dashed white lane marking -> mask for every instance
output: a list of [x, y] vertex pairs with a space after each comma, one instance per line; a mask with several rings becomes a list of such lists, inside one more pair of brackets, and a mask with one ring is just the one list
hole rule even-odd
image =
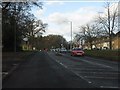
[[[77, 73], [72, 70], [70, 71], [76, 75], [89, 83], [93, 83], [92, 82], [86, 79], [82, 76], [81, 76]], [[59, 61], [57, 60], [55, 60], [55, 61], [64, 67], [70, 70], [68, 67]]]
[[82, 76], [81, 76], [77, 73], [73, 71], [72, 71], [75, 75], [76, 73], [76, 75], [89, 83], [93, 83], [92, 82], [86, 79]]
[[62, 63], [59, 63], [66, 68], [69, 68], [67, 66]]
[[1, 73], [7, 75], [9, 73], [7, 72], [3, 72]]

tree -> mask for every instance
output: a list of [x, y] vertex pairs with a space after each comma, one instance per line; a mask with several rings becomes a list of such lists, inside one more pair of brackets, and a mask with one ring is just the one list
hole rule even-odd
[[34, 5], [40, 7], [38, 8], [42, 9], [42, 3], [40, 2], [3, 2], [2, 5], [2, 35], [3, 39], [2, 37], [3, 41], [2, 39], [3, 43], [2, 41], [3, 47], [3, 51], [14, 51], [12, 50], [16, 51], [16, 49], [19, 50], [21, 46], [21, 42], [26, 35], [31, 32], [31, 30], [28, 26], [32, 25], [30, 26], [33, 27], [32, 23], [35, 21], [35, 17], [28, 11], [30, 11], [32, 6]]
[[35, 47], [38, 49], [44, 49], [45, 48], [50, 49], [55, 48], [53, 49], [57, 48], [61, 48], [61, 44], [63, 44], [63, 45], [66, 49], [68, 45], [66, 39], [62, 37], [64, 36], [57, 35], [47, 35], [49, 36], [44, 36], [43, 38], [42, 36], [34, 39], [36, 40], [35, 43], [36, 41]]
[[109, 38], [109, 48], [112, 49], [112, 37], [113, 33], [117, 26], [117, 22], [118, 24], [117, 19], [118, 15], [117, 11], [117, 7], [113, 8], [115, 9], [113, 10], [111, 5], [113, 4], [110, 3], [106, 3], [106, 7], [105, 5], [106, 11], [107, 9], [106, 15], [102, 16], [104, 17], [100, 16], [99, 16], [98, 20], [99, 26], [103, 27], [104, 29], [104, 30]]
[[91, 50], [92, 49], [93, 43], [92, 43], [95, 38], [100, 36], [103, 35], [99, 33], [101, 33], [101, 28], [98, 27], [96, 23], [92, 23], [91, 21], [91, 24], [87, 24], [80, 27], [80, 32], [76, 34], [75, 38], [76, 38], [77, 41], [81, 40], [85, 40], [84, 41], [89, 43], [90, 45]]
[[[36, 47], [36, 42], [35, 44], [36, 40], [35, 42], [35, 36], [37, 40], [37, 37], [40, 39], [39, 37], [43, 34], [44, 31], [45, 33], [46, 27], [49, 25], [45, 23], [44, 24], [41, 20], [37, 20], [39, 21], [35, 21], [32, 25], [34, 26], [29, 30], [33, 30], [29, 33], [32, 33], [28, 36], [30, 37], [29, 40], [30, 43], [32, 47], [32, 50], [35, 45]], [[37, 41], [37, 42], [38, 42], [39, 41]]]

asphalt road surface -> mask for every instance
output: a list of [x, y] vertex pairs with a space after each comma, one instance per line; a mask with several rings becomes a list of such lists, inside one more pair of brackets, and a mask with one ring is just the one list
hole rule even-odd
[[120, 72], [118, 72], [118, 64], [117, 62], [107, 61], [99, 59], [96, 59], [88, 57], [73, 57], [68, 54], [63, 54], [59, 56], [58, 56], [53, 52], [39, 52], [27, 60], [17, 68], [14, 72], [8, 79], [4, 81], [2, 89], [7, 88], [118, 88], [118, 75]]
[[81, 88], [94, 87], [88, 83], [84, 80], [79, 77], [72, 72], [70, 70], [66, 69], [49, 56], [46, 52], [39, 52], [37, 53], [19, 67], [3, 84], [3, 88]]
[[71, 54], [62, 54], [62, 56], [58, 56], [60, 57], [54, 55], [54, 53], [49, 53], [50, 56], [54, 57], [54, 59], [64, 67], [70, 70], [78, 76], [89, 83], [98, 88], [119, 88], [120, 79], [119, 77], [120, 73], [119, 68], [119, 63], [117, 62], [101, 59], [98, 59], [90, 57], [84, 56], [86, 57], [74, 57], [69, 55]]

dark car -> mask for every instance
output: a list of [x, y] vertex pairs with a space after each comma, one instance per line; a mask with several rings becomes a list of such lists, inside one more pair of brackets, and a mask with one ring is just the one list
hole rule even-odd
[[71, 51], [71, 56], [84, 56], [85, 55], [84, 51], [80, 48], [76, 48]]

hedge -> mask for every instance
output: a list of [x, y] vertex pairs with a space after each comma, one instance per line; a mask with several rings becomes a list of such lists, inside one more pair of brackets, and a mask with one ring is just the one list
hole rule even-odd
[[90, 56], [102, 58], [111, 60], [115, 60], [119, 61], [120, 55], [120, 50], [85, 50], [85, 54], [88, 56]]

